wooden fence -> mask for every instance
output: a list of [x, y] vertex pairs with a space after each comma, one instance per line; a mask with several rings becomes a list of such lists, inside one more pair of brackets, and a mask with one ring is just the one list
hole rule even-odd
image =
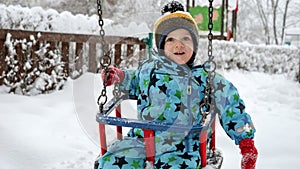
[[[74, 70], [81, 73], [84, 65], [87, 67], [87, 71], [92, 72], [97, 72], [100, 67], [100, 59], [99, 59], [102, 55], [101, 39], [100, 35], [72, 34], [61, 33], [28, 31], [0, 29], [0, 75], [2, 75], [8, 67], [6, 64], [5, 59], [8, 54], [8, 48], [5, 44], [8, 34], [10, 34], [12, 39], [18, 39], [20, 40], [25, 39], [28, 41], [33, 38], [37, 41], [32, 47], [31, 53], [34, 59], [35, 51], [39, 49], [41, 42], [45, 43], [46, 42], [50, 45], [48, 49], [56, 49], [60, 50], [62, 58], [62, 62], [66, 63], [63, 68], [68, 77]], [[139, 52], [140, 51], [146, 48], [146, 43], [141, 40], [137, 38], [129, 37], [109, 36], [105, 36], [106, 42], [112, 52], [112, 59], [114, 65], [119, 65], [122, 61], [122, 59], [130, 57], [134, 54], [136, 48]], [[24, 57], [22, 57], [22, 45], [17, 45], [15, 50], [20, 63], [20, 68], [25, 62]], [[3, 83], [3, 79], [0, 78], [0, 85], [4, 84]]]

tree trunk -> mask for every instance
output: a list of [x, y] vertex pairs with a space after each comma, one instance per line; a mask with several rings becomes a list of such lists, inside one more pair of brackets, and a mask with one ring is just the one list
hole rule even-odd
[[[286, 22], [287, 15], [288, 7], [290, 0], [286, 0], [285, 8], [283, 18], [283, 22], [281, 36], [281, 43], [283, 46], [284, 42], [284, 36], [285, 32]], [[300, 75], [298, 76], [300, 77]], [[300, 80], [300, 78], [298, 79]], [[300, 69], [299, 70], [300, 72]]]
[[275, 0], [275, 3], [274, 0], [270, 1], [272, 2], [272, 6], [273, 18], [273, 30], [275, 42], [276, 45], [278, 45], [277, 30], [276, 23], [277, 13], [277, 9], [279, 0]]
[[270, 44], [270, 34], [268, 22], [268, 17], [265, 12], [261, 3], [263, 2], [260, 0], [256, 0], [256, 2], [258, 9], [259, 15], [262, 22], [263, 27], [265, 32], [266, 38], [266, 44]]

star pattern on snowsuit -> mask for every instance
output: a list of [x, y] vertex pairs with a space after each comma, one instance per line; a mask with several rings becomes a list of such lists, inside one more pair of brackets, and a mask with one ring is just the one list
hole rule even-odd
[[141, 93], [142, 100], [145, 100], [146, 102], [147, 96], [143, 93]]
[[185, 161], [181, 164], [180, 165], [180, 169], [185, 169], [189, 166], [185, 163]]
[[232, 118], [236, 113], [234, 111], [230, 110], [229, 109], [226, 113], [226, 117], [227, 116]]
[[217, 90], [219, 90], [223, 92], [223, 90], [226, 85], [222, 83], [221, 79], [217, 84]]
[[164, 110], [170, 109], [172, 104], [173, 103], [167, 102], [165, 105]]
[[243, 113], [243, 111], [245, 108], [244, 104], [240, 103], [238, 104], [240, 105], [235, 108], [239, 109], [241, 114]]
[[163, 93], [167, 95], [166, 90], [167, 92], [167, 88], [165, 84], [161, 85], [163, 86], [158, 86], [158, 87]]
[[193, 151], [197, 151], [199, 148], [199, 147], [195, 142], [193, 146]]
[[239, 95], [238, 94], [234, 94], [233, 96], [235, 101], [238, 101], [239, 99]]
[[248, 136], [251, 136], [253, 133], [253, 129], [252, 129], [248, 132], [246, 132]]
[[137, 101], [137, 104], [140, 105], [141, 105], [143, 100], [146, 101], [147, 101], [147, 97], [144, 92], [141, 92], [141, 94]]
[[155, 119], [150, 115], [150, 112], [148, 112], [148, 114], [143, 116], [144, 119], [147, 120], [151, 120], [151, 121]]
[[176, 108], [175, 111], [175, 112], [178, 111], [182, 111], [180, 112], [184, 113], [184, 110], [188, 108], [181, 102], [182, 103], [175, 103]]
[[228, 131], [232, 130], [235, 131], [235, 125], [238, 123], [230, 121], [227, 125], [228, 127]]
[[182, 92], [178, 90], [176, 90], [175, 96], [180, 100], [182, 96]]
[[157, 168], [161, 168], [165, 163], [161, 162], [161, 159], [160, 159], [153, 165]]
[[176, 159], [175, 157], [171, 157], [169, 158], [168, 159], [168, 163], [170, 163], [177, 160]]
[[105, 161], [110, 161], [111, 155], [107, 155], [109, 156], [106, 156], [102, 159]]
[[[200, 158], [198, 157], [196, 161], [197, 164], [201, 163], [200, 162]], [[198, 167], [196, 168], [198, 169]]]
[[195, 79], [199, 84], [201, 87], [203, 84], [203, 80], [202, 82], [201, 76], [197, 76], [196, 78], [195, 76]]
[[190, 155], [186, 152], [182, 155], [177, 155], [180, 157], [184, 159], [192, 160], [191, 159], [192, 155]]
[[166, 83], [168, 83], [172, 80], [174, 80], [169, 76], [171, 75], [166, 75], [162, 78], [165, 78], [162, 80]]
[[181, 151], [182, 153], [185, 147], [183, 143], [184, 142], [180, 142], [180, 143], [175, 145], [176, 147], [176, 151]]
[[147, 87], [149, 84], [149, 80], [145, 79], [144, 80], [144, 87]]
[[115, 163], [114, 161], [113, 165], [117, 165], [120, 169], [122, 169], [123, 165], [127, 164], [129, 163], [125, 160], [125, 156], [122, 157], [118, 158], [120, 157], [115, 157]]
[[165, 118], [163, 113], [159, 115], [157, 119], [160, 121], [163, 121], [167, 119]]
[[167, 163], [163, 166], [163, 168], [161, 169], [170, 169], [172, 166]]
[[156, 87], [156, 83], [160, 80], [154, 75], [150, 80], [149, 87], [153, 86]]
[[133, 169], [137, 169], [141, 168], [140, 163], [140, 162], [136, 160], [135, 159], [131, 165], [133, 167], [135, 168]]
[[140, 98], [138, 98], [137, 103], [137, 105], [141, 105], [142, 101]]

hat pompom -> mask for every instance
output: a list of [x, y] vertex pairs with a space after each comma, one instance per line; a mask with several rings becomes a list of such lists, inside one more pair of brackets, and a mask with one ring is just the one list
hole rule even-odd
[[166, 4], [161, 10], [161, 14], [163, 15], [168, 12], [173, 13], [177, 11], [184, 11], [184, 8], [182, 4], [177, 1], [173, 1], [171, 2]]

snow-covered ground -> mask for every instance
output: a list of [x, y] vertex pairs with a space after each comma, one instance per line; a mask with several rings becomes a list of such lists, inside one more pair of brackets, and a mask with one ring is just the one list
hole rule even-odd
[[[97, 108], [96, 100], [102, 88], [100, 79], [98, 74], [86, 73], [77, 80], [69, 80], [63, 90], [55, 92], [51, 94], [34, 96], [30, 97], [10, 94], [0, 94], [0, 129], [1, 133], [0, 146], [0, 168], [11, 169], [42, 169], [88, 169], [93, 168], [93, 163], [99, 152], [97, 126], [95, 119]], [[259, 152], [259, 156], [257, 164], [257, 169], [280, 169], [287, 168], [291, 169], [296, 168], [300, 165], [299, 157], [300, 147], [298, 144], [300, 124], [300, 87], [299, 83], [287, 79], [282, 75], [269, 75], [261, 73], [251, 72], [232, 71], [228, 72], [223, 71], [222, 73], [237, 86], [242, 97], [247, 105], [246, 110], [251, 114], [257, 129], [255, 140]], [[222, 150], [224, 157], [223, 169], [239, 169], [241, 156], [238, 148], [228, 137], [219, 125], [217, 127], [217, 147]], [[123, 108], [126, 117], [133, 107], [133, 103], [126, 102]], [[112, 141], [115, 135], [110, 132], [108, 134], [108, 140]]]

